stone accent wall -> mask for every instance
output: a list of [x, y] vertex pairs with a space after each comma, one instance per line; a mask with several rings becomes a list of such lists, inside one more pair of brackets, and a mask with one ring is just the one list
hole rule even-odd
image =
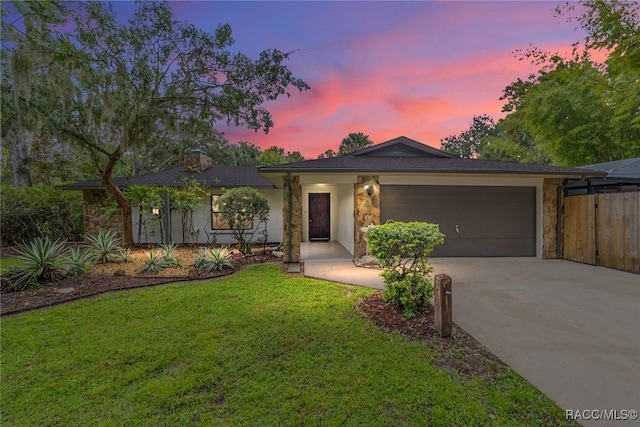
[[355, 241], [354, 256], [358, 258], [366, 255], [367, 247], [367, 243], [365, 239], [365, 232], [361, 229], [368, 226], [380, 224], [380, 193], [379, 176], [358, 176], [355, 186], [354, 205], [355, 203]]
[[[291, 187], [286, 176], [284, 179], [283, 202], [283, 254], [284, 252], [283, 261], [286, 263], [300, 262], [300, 244], [302, 237], [302, 192], [299, 176], [291, 176]], [[289, 200], [290, 194], [292, 199], [291, 212], [291, 217], [289, 217]], [[291, 244], [291, 249], [289, 249], [289, 232], [290, 228], [292, 233]]]
[[558, 187], [562, 186], [562, 179], [557, 179], [544, 179], [543, 188], [543, 217], [542, 221], [543, 225], [543, 239], [542, 258], [548, 259], [557, 258], [557, 223], [558, 225], [557, 208], [558, 200], [557, 193]]
[[194, 172], [201, 172], [213, 166], [212, 160], [202, 151], [197, 149], [186, 153], [185, 155], [184, 164], [185, 171]]
[[107, 214], [107, 209], [111, 204], [111, 200], [107, 192], [103, 190], [83, 190], [83, 234], [95, 234], [100, 228], [113, 230], [121, 235], [122, 231], [122, 218], [118, 210], [111, 215]]

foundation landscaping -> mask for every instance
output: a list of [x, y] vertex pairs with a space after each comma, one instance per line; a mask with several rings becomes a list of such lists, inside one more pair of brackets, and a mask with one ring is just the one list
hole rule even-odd
[[[253, 255], [244, 256], [235, 250], [159, 247], [109, 252], [104, 260], [84, 272], [63, 278], [52, 273], [52, 282], [2, 294], [2, 425], [135, 425], [139, 424], [168, 425], [254, 424], [263, 425], [572, 425], [556, 405], [455, 325], [451, 338], [440, 338], [434, 329], [432, 308], [428, 307], [408, 319], [400, 306], [386, 302], [372, 289], [341, 285], [283, 273], [279, 259], [261, 247], [253, 248]], [[2, 259], [3, 285], [13, 263], [12, 258]], [[195, 265], [214, 264], [223, 258], [221, 269], [200, 270]], [[44, 239], [33, 248], [36, 253], [47, 243]], [[149, 265], [164, 267], [152, 275]], [[177, 266], [165, 266], [173, 255]]]

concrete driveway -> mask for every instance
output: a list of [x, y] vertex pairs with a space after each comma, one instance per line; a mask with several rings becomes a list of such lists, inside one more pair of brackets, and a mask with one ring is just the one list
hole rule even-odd
[[[640, 275], [560, 260], [543, 260], [528, 258], [433, 258], [434, 274], [445, 273], [453, 278], [453, 320], [501, 359], [566, 410], [640, 410]], [[334, 281], [380, 287], [382, 283], [375, 270], [357, 269], [344, 260], [305, 263], [305, 274]], [[639, 425], [636, 420], [623, 422], [597, 421], [580, 421], [585, 425]]]

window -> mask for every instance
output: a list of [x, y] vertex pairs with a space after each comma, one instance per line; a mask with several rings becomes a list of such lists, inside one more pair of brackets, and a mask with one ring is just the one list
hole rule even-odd
[[[229, 223], [223, 218], [218, 205], [217, 202], [219, 195], [212, 195], [211, 198], [212, 222], [211, 222], [213, 230], [231, 230], [232, 228]], [[253, 228], [253, 216], [251, 213], [243, 212], [238, 212], [236, 215], [236, 220], [234, 229], [238, 229], [249, 230]]]

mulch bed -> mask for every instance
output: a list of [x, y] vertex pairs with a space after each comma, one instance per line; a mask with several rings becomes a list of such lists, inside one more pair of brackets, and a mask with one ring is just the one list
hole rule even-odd
[[51, 284], [36, 288], [29, 288], [23, 291], [3, 294], [0, 297], [0, 315], [4, 316], [60, 304], [115, 291], [151, 286], [180, 281], [210, 279], [231, 274], [248, 265], [272, 262], [281, 262], [280, 258], [270, 254], [261, 254], [248, 257], [234, 256], [232, 268], [227, 267], [222, 270], [199, 276], [197, 279], [190, 279], [186, 277], [166, 276], [159, 275], [155, 277], [151, 276], [139, 277], [129, 275], [121, 276], [110, 274], [91, 273], [84, 275], [70, 276]]
[[[441, 338], [435, 329], [433, 307], [429, 308], [412, 319], [404, 319], [402, 310], [397, 306], [385, 303], [381, 298], [381, 293], [377, 292], [369, 296], [358, 300], [354, 307], [360, 310], [377, 325], [386, 330], [402, 334], [409, 339], [421, 341], [435, 350], [433, 353], [438, 355], [431, 363], [436, 366], [466, 379], [481, 377], [491, 381], [496, 379], [499, 372], [507, 366], [463, 330], [454, 324], [451, 337]], [[10, 315], [70, 302], [111, 292], [129, 289], [154, 286], [162, 284], [181, 281], [209, 279], [231, 274], [248, 265], [273, 262], [280, 263], [281, 259], [269, 253], [245, 257], [234, 255], [233, 266], [201, 276], [196, 279], [164, 275], [152, 276], [127, 275], [123, 276], [105, 272], [68, 277], [54, 283], [37, 288], [31, 288], [18, 292], [1, 294], [0, 299], [0, 315]]]
[[382, 299], [380, 291], [369, 296], [361, 299], [356, 303], [356, 307], [366, 314], [375, 324], [388, 331], [399, 333], [409, 339], [423, 342], [435, 350], [433, 353], [438, 355], [431, 363], [435, 366], [446, 370], [454, 375], [458, 375], [466, 379], [481, 377], [491, 381], [495, 381], [499, 373], [508, 366], [457, 325], [453, 324], [451, 337], [444, 338], [440, 337], [435, 327], [433, 306], [429, 306], [426, 310], [411, 319], [404, 319], [402, 310], [397, 306], [385, 303]]

